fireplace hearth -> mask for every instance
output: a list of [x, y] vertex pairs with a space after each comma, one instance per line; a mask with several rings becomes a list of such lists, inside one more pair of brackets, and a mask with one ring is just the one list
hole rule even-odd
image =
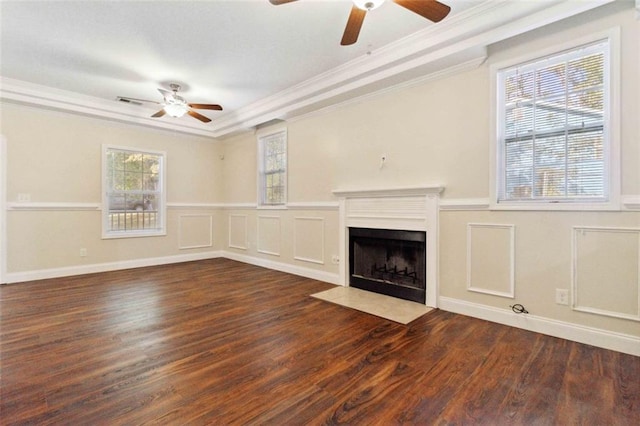
[[349, 285], [354, 287], [425, 304], [426, 298], [426, 233], [422, 231], [409, 231], [385, 229], [357, 228], [349, 227]]

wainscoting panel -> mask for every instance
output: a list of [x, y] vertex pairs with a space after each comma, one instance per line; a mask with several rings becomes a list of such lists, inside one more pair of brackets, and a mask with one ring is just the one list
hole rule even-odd
[[325, 223], [324, 218], [318, 217], [296, 217], [294, 220], [294, 259], [307, 262], [319, 264], [324, 264], [324, 253], [325, 249], [324, 232]]
[[279, 216], [258, 216], [257, 237], [257, 252], [276, 256], [280, 256], [281, 228], [281, 220]]
[[573, 298], [572, 305], [575, 310], [603, 315], [640, 321], [640, 229], [618, 228], [574, 227], [573, 250]]
[[514, 298], [514, 289], [515, 229], [514, 225], [468, 223], [467, 228], [467, 290], [504, 297]]
[[247, 250], [247, 215], [229, 214], [229, 238], [228, 247], [233, 248]]
[[197, 248], [212, 247], [213, 243], [213, 217], [209, 214], [185, 214], [179, 216], [179, 249], [192, 249]]

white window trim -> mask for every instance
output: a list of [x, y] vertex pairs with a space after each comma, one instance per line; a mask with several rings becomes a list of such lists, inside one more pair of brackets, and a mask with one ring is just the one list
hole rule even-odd
[[[102, 231], [102, 239], [135, 238], [144, 237], [163, 236], [167, 236], [166, 223], [167, 204], [166, 201], [166, 164], [167, 166], [166, 152], [141, 148], [104, 144], [102, 146], [102, 202], [101, 209]], [[108, 231], [107, 216], [108, 211], [107, 182], [107, 151], [110, 149], [123, 150], [137, 152], [142, 152], [161, 156], [162, 161], [161, 166], [161, 185], [160, 202], [157, 210], [160, 212], [160, 229], [127, 231]]]
[[[288, 129], [284, 126], [279, 126], [262, 130], [256, 131], [257, 155], [257, 209], [262, 210], [287, 210], [288, 196]], [[262, 186], [263, 164], [263, 148], [261, 143], [261, 139], [279, 133], [284, 133], [285, 139], [285, 165], [284, 180], [285, 192], [283, 204], [264, 204], [263, 201]]]
[[[490, 210], [549, 210], [572, 211], [582, 210], [605, 211], [617, 211], [621, 209], [620, 198], [621, 187], [620, 180], [621, 171], [620, 150], [620, 78], [621, 74], [620, 57], [620, 27], [615, 27], [608, 30], [593, 34], [515, 58], [490, 65], [490, 128]], [[609, 50], [610, 56], [608, 73], [610, 93], [605, 100], [607, 104], [605, 121], [609, 124], [608, 133], [609, 138], [608, 155], [608, 201], [589, 202], [551, 201], [542, 202], [538, 201], [504, 201], [497, 203], [500, 181], [498, 177], [499, 153], [499, 127], [498, 100], [500, 95], [498, 92], [497, 75], [500, 70], [537, 59], [556, 54], [607, 39], [609, 40]]]

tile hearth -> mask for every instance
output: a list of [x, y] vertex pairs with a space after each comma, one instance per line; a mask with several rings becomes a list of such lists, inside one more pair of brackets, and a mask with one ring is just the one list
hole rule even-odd
[[311, 296], [322, 300], [364, 312], [403, 324], [407, 324], [432, 310], [431, 308], [419, 303], [413, 302], [350, 287], [340, 287], [313, 294]]

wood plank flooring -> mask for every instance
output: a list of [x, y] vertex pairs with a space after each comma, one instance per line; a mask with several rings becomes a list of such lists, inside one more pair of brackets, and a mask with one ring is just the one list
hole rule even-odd
[[238, 424], [295, 425], [335, 424], [368, 425], [411, 424], [640, 425], [640, 358], [436, 310], [405, 326], [313, 298], [308, 295], [333, 287], [329, 284], [223, 259], [203, 261], [9, 285], [0, 287], [1, 424], [110, 424]]

